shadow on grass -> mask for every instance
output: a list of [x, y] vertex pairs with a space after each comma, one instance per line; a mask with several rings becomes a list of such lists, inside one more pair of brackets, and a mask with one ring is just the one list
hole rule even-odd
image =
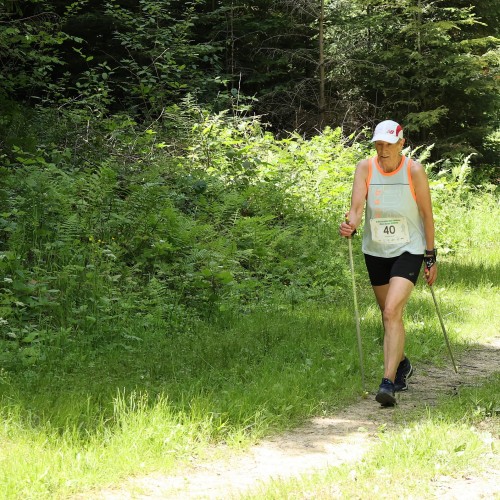
[[463, 285], [468, 287], [473, 286], [482, 286], [490, 284], [493, 286], [499, 286], [500, 282], [500, 264], [497, 259], [488, 260], [488, 254], [484, 258], [478, 259], [474, 262], [470, 262], [471, 258], [461, 259], [457, 257], [451, 258], [446, 257], [439, 261], [439, 283], [445, 286], [449, 284]]

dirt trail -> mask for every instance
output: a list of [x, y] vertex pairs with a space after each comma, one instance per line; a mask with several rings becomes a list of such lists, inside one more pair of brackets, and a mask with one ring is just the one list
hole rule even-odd
[[[500, 336], [488, 344], [474, 347], [458, 360], [459, 374], [455, 374], [450, 364], [442, 368], [433, 366], [417, 365], [409, 391], [398, 395], [398, 404], [396, 408], [382, 408], [375, 402], [372, 394], [329, 418], [314, 418], [304, 426], [262, 442], [250, 449], [247, 453], [209, 462], [195, 462], [181, 474], [169, 476], [151, 476], [130, 479], [120, 490], [101, 491], [96, 497], [86, 494], [85, 498], [96, 498], [108, 500], [120, 499], [223, 499], [236, 498], [242, 493], [277, 478], [287, 478], [315, 470], [359, 460], [376, 440], [380, 429], [393, 430], [403, 425], [394, 422], [403, 419], [393, 418], [415, 408], [434, 405], [440, 396], [454, 394], [460, 386], [470, 385], [500, 370]], [[500, 470], [492, 470], [480, 477], [465, 477], [460, 479], [441, 477], [435, 484], [436, 498], [457, 499], [500, 498]], [[499, 442], [498, 432], [494, 437]]]

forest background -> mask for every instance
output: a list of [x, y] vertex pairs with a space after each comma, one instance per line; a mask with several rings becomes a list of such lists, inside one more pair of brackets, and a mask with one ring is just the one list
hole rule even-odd
[[[0, 362], [4, 420], [40, 425], [84, 442], [123, 427], [122, 415], [161, 400], [172, 413], [170, 439], [179, 438], [180, 455], [205, 433], [208, 440], [237, 441], [338, 406], [356, 392], [359, 370], [349, 310], [351, 287], [345, 242], [339, 241], [336, 229], [348, 205], [354, 165], [371, 152], [370, 131], [375, 123], [388, 117], [405, 124], [407, 152], [425, 163], [431, 182], [440, 257], [451, 266], [471, 259], [494, 281], [497, 271], [498, 212], [499, 122], [499, 2], [405, 0], [391, 6], [382, 0], [334, 1], [156, 1], [4, 1], [0, 2]], [[416, 326], [419, 359], [437, 361], [443, 353], [437, 338]], [[32, 481], [40, 491], [81, 487], [58, 477]], [[366, 329], [380, 333], [379, 316], [368, 308]], [[27, 477], [8, 473], [5, 480], [16, 493]], [[375, 354], [367, 360], [369, 377], [377, 374], [380, 361]], [[179, 428], [198, 416], [198, 422], [181, 440]], [[173, 448], [163, 441], [158, 447], [169, 455]], [[375, 334], [370, 351], [380, 353]], [[473, 231], [481, 220], [481, 241]], [[360, 265], [358, 280], [366, 280]]]

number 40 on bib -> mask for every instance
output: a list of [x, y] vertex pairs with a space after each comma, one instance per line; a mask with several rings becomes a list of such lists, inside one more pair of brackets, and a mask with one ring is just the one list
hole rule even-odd
[[383, 244], [402, 244], [410, 242], [408, 225], [405, 217], [399, 218], [379, 218], [371, 219], [370, 222], [371, 233], [373, 241]]

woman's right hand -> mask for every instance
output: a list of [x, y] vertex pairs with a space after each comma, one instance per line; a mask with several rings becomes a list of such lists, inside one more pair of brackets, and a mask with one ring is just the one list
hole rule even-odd
[[355, 232], [356, 228], [347, 221], [340, 223], [339, 232], [340, 236], [348, 238], [352, 237], [353, 233]]

